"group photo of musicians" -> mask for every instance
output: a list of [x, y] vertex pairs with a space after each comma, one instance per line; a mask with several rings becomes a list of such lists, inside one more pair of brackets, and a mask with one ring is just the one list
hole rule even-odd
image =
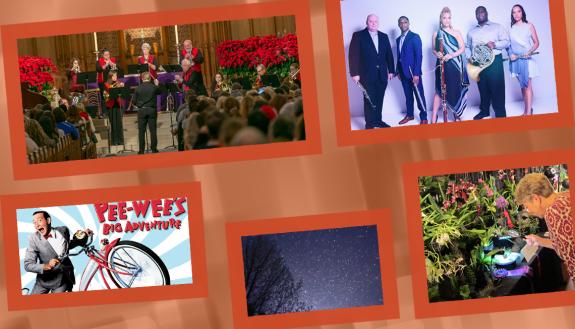
[[[351, 127], [355, 130], [431, 124], [556, 113], [558, 111], [550, 14], [548, 1], [527, 0], [517, 3], [513, 0], [453, 1], [430, 4], [422, 0], [401, 3], [386, 1], [353, 0], [340, 2], [346, 59]], [[413, 10], [425, 6], [426, 10]]]
[[[21, 76], [27, 147], [30, 163], [77, 159], [64, 156], [49, 158], [43, 154], [52, 154], [64, 137], [74, 141], [79, 139], [83, 149], [90, 144], [95, 151], [89, 158], [179, 151], [305, 140], [300, 70], [294, 16], [286, 16], [204, 24], [157, 27], [76, 35], [19, 40], [19, 54], [23, 61], [49, 63], [38, 75], [49, 73], [52, 81], [39, 88], [35, 85], [29, 69], [21, 69], [27, 82]], [[246, 65], [230, 66], [223, 50], [228, 44], [241, 44], [243, 40], [249, 40], [252, 45], [259, 38], [287, 45], [285, 49], [265, 51], [270, 54]], [[246, 29], [251, 25], [257, 28]]]

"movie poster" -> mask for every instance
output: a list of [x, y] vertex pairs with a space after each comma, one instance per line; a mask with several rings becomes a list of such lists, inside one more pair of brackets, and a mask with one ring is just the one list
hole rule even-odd
[[21, 209], [17, 210], [21, 284], [22, 294], [36, 294], [75, 291], [84, 291], [169, 285], [189, 284], [193, 282], [192, 272], [187, 197], [182, 197], [160, 199], [124, 200], [116, 202]]

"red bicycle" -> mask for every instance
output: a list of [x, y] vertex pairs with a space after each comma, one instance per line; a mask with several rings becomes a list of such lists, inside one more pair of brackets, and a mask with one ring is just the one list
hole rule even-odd
[[108, 278], [110, 279], [116, 288], [126, 288], [170, 285], [170, 280], [169, 273], [164, 263], [152, 250], [140, 243], [131, 241], [120, 241], [120, 237], [110, 242], [106, 239], [101, 239], [102, 249], [98, 251], [92, 244], [93, 240], [92, 235], [88, 235], [83, 231], [79, 231], [74, 234], [74, 239], [80, 240], [80, 251], [69, 253], [63, 257], [74, 256], [84, 253], [90, 258], [84, 270], [79, 283], [79, 291], [87, 291], [90, 284], [96, 273], [99, 273], [107, 289], [113, 289], [109, 283]]

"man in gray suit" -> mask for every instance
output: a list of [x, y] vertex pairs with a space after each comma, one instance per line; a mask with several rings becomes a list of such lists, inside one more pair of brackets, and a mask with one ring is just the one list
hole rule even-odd
[[[36, 282], [32, 290], [31, 294], [42, 294], [71, 291], [75, 283], [74, 268], [72, 263], [67, 256], [68, 250], [73, 248], [79, 245], [79, 240], [74, 239], [70, 241], [70, 233], [68, 228], [64, 226], [58, 227], [51, 227], [51, 216], [45, 211], [37, 211], [33, 213], [33, 224], [36, 232], [30, 235], [28, 240], [29, 245], [26, 251], [24, 262], [24, 267], [27, 272], [37, 273]], [[86, 234], [91, 235], [93, 231], [86, 229]]]

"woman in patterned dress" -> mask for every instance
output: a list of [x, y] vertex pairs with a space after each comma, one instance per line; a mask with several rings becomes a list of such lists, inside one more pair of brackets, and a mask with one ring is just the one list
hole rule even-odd
[[444, 69], [446, 89], [446, 104], [448, 109], [452, 111], [456, 120], [460, 118], [467, 105], [466, 97], [468, 89], [469, 81], [466, 69], [465, 50], [465, 45], [461, 33], [453, 28], [451, 22], [451, 10], [447, 6], [441, 11], [440, 18], [440, 27], [438, 31], [434, 32], [432, 41], [434, 54], [437, 58], [436, 69], [436, 92], [434, 98], [432, 117], [432, 124], [438, 121], [437, 111], [442, 104], [441, 71], [439, 67], [443, 61]]

